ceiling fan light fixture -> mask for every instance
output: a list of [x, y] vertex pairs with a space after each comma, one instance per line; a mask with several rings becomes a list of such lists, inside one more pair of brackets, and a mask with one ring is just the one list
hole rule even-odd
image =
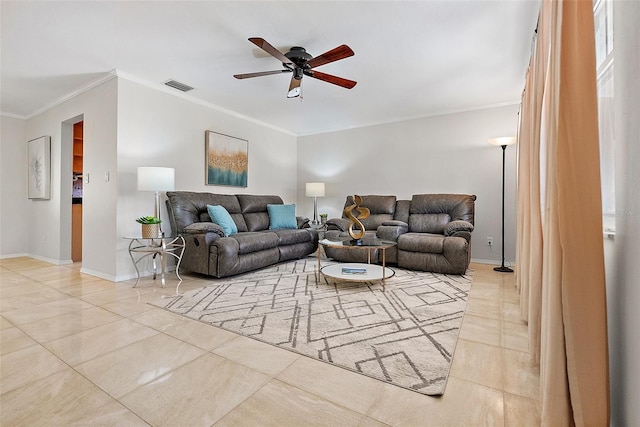
[[301, 87], [295, 87], [290, 90], [289, 90], [287, 94], [287, 98], [292, 98], [299, 97], [301, 92]]

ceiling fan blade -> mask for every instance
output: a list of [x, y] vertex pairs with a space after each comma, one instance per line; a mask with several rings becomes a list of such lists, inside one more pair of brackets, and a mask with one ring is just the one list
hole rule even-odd
[[295, 73], [292, 77], [287, 95], [287, 98], [290, 98], [299, 97], [301, 92], [300, 86], [301, 86], [302, 79], [300, 78], [296, 78], [296, 77]]
[[292, 72], [292, 70], [284, 69], [280, 70], [271, 71], [259, 72], [241, 74], [238, 74], [234, 75], [235, 78], [240, 79], [250, 78], [264, 76], [278, 74]]
[[349, 57], [354, 55], [353, 49], [344, 44], [337, 47], [308, 61], [305, 65], [311, 68], [317, 67], [322, 65]]
[[285, 55], [262, 38], [249, 38], [248, 40], [274, 57], [284, 63], [287, 64], [293, 65], [292, 61], [288, 58]]
[[310, 77], [314, 78], [330, 83], [349, 89], [353, 88], [358, 82], [351, 80], [336, 76], [324, 73], [319, 72], [314, 70], [305, 70], [304, 74]]

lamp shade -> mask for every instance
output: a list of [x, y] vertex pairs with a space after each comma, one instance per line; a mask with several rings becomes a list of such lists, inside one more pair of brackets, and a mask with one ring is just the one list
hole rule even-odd
[[324, 197], [325, 195], [325, 183], [316, 182], [314, 183], [306, 183], [306, 196], [309, 197]]
[[498, 137], [496, 138], [491, 138], [487, 141], [491, 144], [497, 146], [507, 146], [512, 145], [516, 143], [516, 137]]
[[174, 191], [175, 170], [173, 168], [159, 167], [138, 167], [137, 172], [138, 191]]

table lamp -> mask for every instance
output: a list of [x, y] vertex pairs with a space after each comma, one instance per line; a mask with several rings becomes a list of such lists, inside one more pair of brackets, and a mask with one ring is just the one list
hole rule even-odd
[[325, 184], [320, 182], [313, 182], [311, 183], [306, 183], [306, 197], [314, 197], [314, 217], [311, 223], [313, 225], [319, 225], [317, 210], [317, 197], [325, 197]]
[[[155, 199], [154, 216], [160, 219], [160, 191], [174, 191], [175, 171], [173, 168], [161, 167], [138, 167], [137, 172], [138, 191], [155, 191]], [[160, 222], [160, 232], [161, 236], [165, 236], [163, 230]]]

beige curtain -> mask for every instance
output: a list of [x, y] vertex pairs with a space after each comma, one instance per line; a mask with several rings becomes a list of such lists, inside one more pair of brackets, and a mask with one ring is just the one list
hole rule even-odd
[[521, 293], [521, 306], [529, 325], [530, 347], [533, 362], [540, 362], [542, 424], [550, 426], [607, 426], [609, 421], [609, 394], [606, 311], [599, 161], [594, 35], [592, 2], [584, 0], [544, 0], [541, 7], [535, 51], [529, 69], [522, 103], [518, 163], [518, 268], [517, 285]]
[[542, 237], [540, 191], [540, 149], [541, 107], [544, 91], [546, 56], [544, 48], [545, 34], [537, 36], [537, 47], [531, 60], [522, 101], [519, 137], [518, 162], [518, 203], [519, 207], [517, 224], [518, 228], [517, 251], [518, 266], [516, 282], [521, 294], [520, 306], [522, 315], [529, 325], [529, 348], [532, 362], [538, 364], [540, 355], [540, 301], [542, 293], [541, 279], [542, 275]]

